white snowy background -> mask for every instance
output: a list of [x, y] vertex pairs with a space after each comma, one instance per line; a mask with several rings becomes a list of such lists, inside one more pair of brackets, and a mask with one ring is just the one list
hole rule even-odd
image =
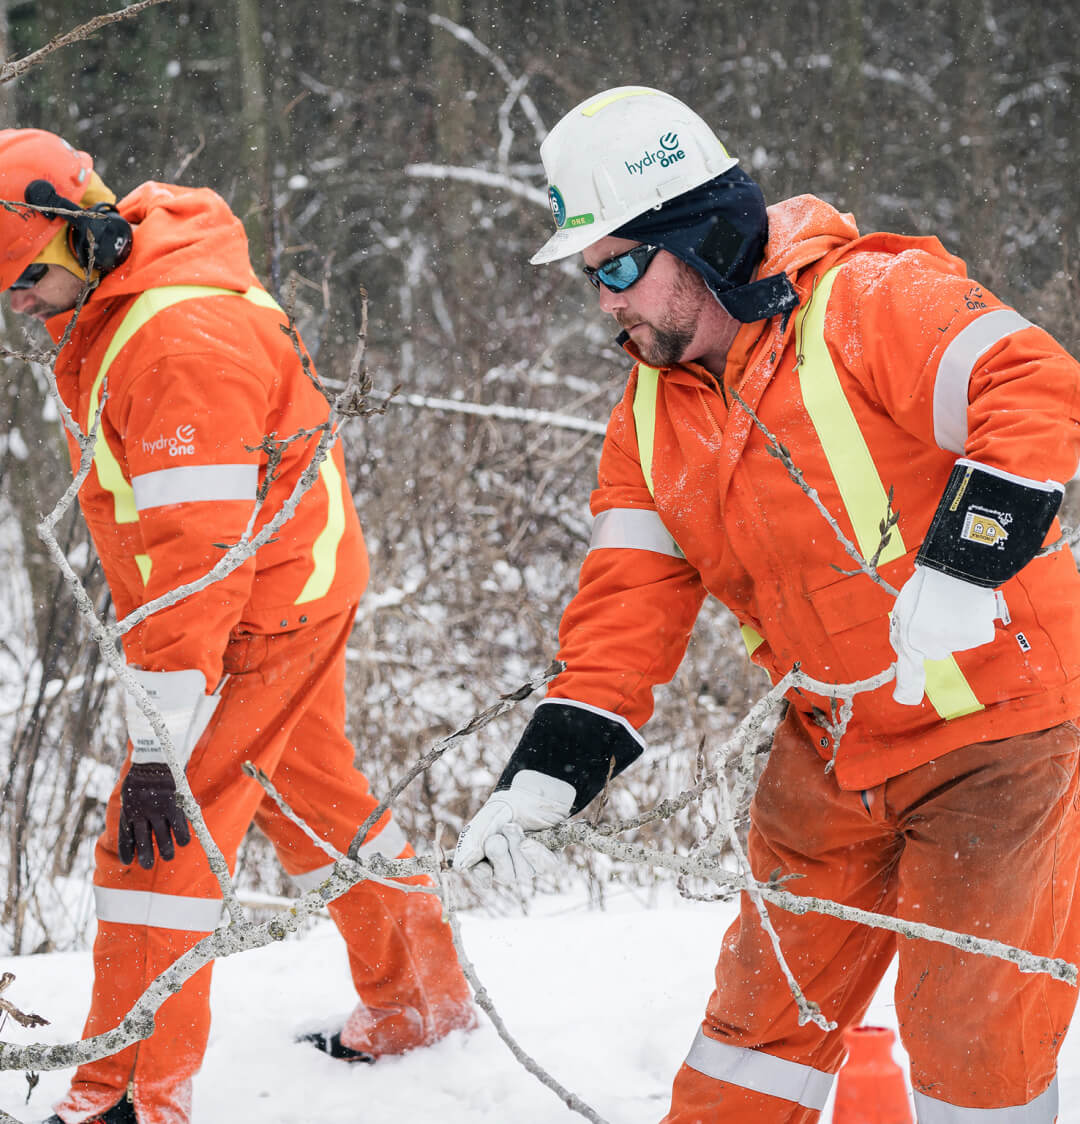
[[[535, 897], [523, 916], [462, 915], [463, 938], [479, 977], [517, 1041], [540, 1065], [611, 1124], [656, 1124], [666, 1112], [671, 1080], [690, 1044], [710, 990], [714, 958], [736, 905], [688, 902], [663, 891], [648, 900], [641, 893], [614, 889], [600, 911], [569, 895]], [[298, 1031], [341, 1023], [353, 1002], [343, 946], [330, 921], [320, 921], [296, 938], [217, 963], [213, 987], [214, 1020], [205, 1065], [195, 1082], [196, 1124], [395, 1124], [436, 1121], [440, 1124], [564, 1124], [585, 1118], [569, 1109], [516, 1062], [484, 1015], [472, 1033], [457, 1032], [434, 1047], [372, 1065], [345, 1065], [293, 1040]], [[16, 1042], [60, 1042], [78, 1037], [89, 999], [90, 954], [82, 952], [1, 959], [0, 968], [18, 975], [5, 996], [52, 1019], [50, 1026], [26, 1032], [7, 1021], [3, 1037]], [[65, 1088], [71, 1071], [43, 1072], [27, 1106], [24, 1074], [0, 1072], [0, 1107], [23, 1122], [43, 1120]], [[1080, 1120], [1080, 1035], [1067, 1037], [1061, 1057], [1061, 1124]], [[891, 975], [885, 979], [866, 1021], [895, 1027]]]

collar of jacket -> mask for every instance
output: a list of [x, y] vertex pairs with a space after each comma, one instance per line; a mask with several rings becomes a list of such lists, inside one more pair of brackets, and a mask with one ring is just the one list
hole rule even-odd
[[[692, 361], [687, 361], [668, 367], [659, 369], [664, 378], [673, 382], [699, 386], [703, 383], [722, 395], [723, 391], [719, 375]], [[648, 365], [640, 354], [636, 346], [625, 332], [619, 334], [617, 341], [626, 353], [637, 363]], [[764, 325], [762, 321], [746, 327], [756, 327], [759, 333]]]

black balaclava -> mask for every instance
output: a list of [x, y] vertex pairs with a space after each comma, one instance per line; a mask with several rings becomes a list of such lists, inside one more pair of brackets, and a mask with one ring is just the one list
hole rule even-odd
[[784, 272], [752, 282], [753, 273], [762, 260], [768, 236], [768, 220], [764, 196], [756, 182], [737, 165], [712, 180], [639, 215], [612, 232], [613, 236], [662, 247], [698, 272], [720, 304], [734, 318], [746, 324], [789, 312], [797, 306], [798, 296]]

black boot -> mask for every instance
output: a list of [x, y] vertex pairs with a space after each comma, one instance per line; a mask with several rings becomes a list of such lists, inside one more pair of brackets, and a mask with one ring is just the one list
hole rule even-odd
[[334, 1058], [352, 1063], [374, 1063], [376, 1059], [372, 1054], [351, 1049], [341, 1042], [340, 1031], [328, 1036], [325, 1032], [316, 1031], [299, 1036], [296, 1041], [309, 1043], [319, 1050]]

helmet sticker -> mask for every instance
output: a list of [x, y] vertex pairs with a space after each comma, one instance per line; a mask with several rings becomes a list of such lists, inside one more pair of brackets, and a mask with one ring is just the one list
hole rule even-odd
[[549, 202], [557, 228], [562, 228], [566, 221], [566, 209], [564, 200], [558, 188], [554, 185], [549, 185], [548, 192]]
[[568, 217], [565, 202], [558, 188], [554, 185], [549, 185], [548, 194], [549, 202], [557, 228], [561, 229], [565, 227], [573, 228], [591, 224], [595, 221], [595, 215], [590, 212]]

